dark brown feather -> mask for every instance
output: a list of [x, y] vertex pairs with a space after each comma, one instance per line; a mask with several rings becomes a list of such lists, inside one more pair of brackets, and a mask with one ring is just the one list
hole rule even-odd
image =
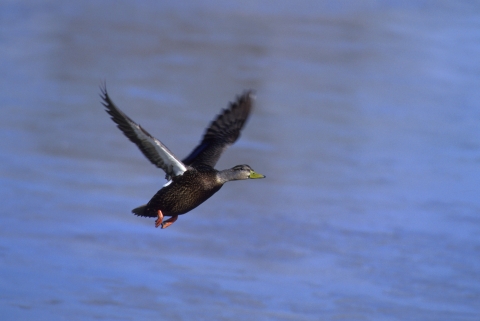
[[137, 146], [150, 162], [159, 168], [163, 169], [169, 177], [182, 174], [187, 169], [165, 145], [154, 137], [120, 110], [111, 100], [104, 84], [101, 88], [101, 97], [104, 101], [102, 103], [112, 120], [116, 123], [118, 128], [123, 132], [125, 136]]
[[253, 106], [253, 99], [251, 91], [245, 91], [242, 95], [237, 97], [236, 101], [230, 104], [229, 108], [226, 109], [213, 120], [207, 129], [200, 144], [182, 161], [186, 166], [190, 165], [194, 167], [202, 164], [214, 167], [218, 161], [222, 153], [239, 138], [240, 133], [248, 118]]
[[137, 216], [153, 217], [157, 217], [157, 210], [161, 210], [164, 216], [170, 216], [184, 214], [195, 208], [205, 201], [218, 191], [224, 185], [216, 181], [216, 170], [206, 167], [195, 168], [190, 169], [180, 176], [174, 177], [171, 184], [162, 188], [156, 193], [145, 207], [142, 212], [134, 212]]

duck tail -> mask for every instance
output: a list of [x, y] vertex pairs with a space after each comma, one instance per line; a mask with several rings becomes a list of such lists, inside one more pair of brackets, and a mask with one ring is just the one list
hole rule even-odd
[[145, 210], [147, 205], [146, 204], [141, 206], [140, 206], [133, 209], [132, 212], [133, 213], [138, 216], [146, 216], [145, 214]]

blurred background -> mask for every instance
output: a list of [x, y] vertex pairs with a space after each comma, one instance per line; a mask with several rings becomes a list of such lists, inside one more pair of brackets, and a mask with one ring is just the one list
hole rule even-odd
[[[212, 1], [5, 1], [0, 2], [0, 190], [2, 207], [0, 218], [0, 315], [6, 320], [477, 320], [480, 316], [480, 130], [480, 4], [475, 1]], [[257, 105], [239, 141], [225, 153], [216, 168], [222, 169], [246, 162], [267, 179], [227, 183], [216, 195], [165, 230], [154, 229], [154, 219], [132, 216], [131, 209], [147, 202], [165, 182], [164, 177], [115, 126], [100, 104], [99, 86], [104, 80], [115, 104], [182, 158], [190, 152], [216, 114], [245, 89], [256, 89]]]

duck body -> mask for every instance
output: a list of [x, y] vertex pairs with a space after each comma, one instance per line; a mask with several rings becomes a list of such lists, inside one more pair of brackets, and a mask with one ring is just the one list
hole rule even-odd
[[197, 207], [217, 192], [224, 185], [216, 179], [218, 171], [207, 167], [202, 168], [189, 168], [182, 176], [173, 177], [171, 182], [158, 191], [147, 204], [134, 210], [135, 215], [147, 217], [157, 217], [158, 210], [161, 210], [164, 216], [172, 216], [184, 214]]
[[[120, 110], [111, 100], [104, 85], [101, 90], [102, 103], [113, 120], [128, 139], [135, 143], [141, 151], [154, 165], [163, 170], [170, 181], [154, 195], [148, 203], [131, 210], [135, 215], [146, 217], [157, 217], [155, 226], [165, 228], [177, 220], [178, 216], [187, 213], [201, 204], [212, 196], [228, 181], [264, 178], [266, 176], [256, 173], [249, 165], [237, 165], [232, 168], [218, 171], [214, 167], [223, 152], [239, 138], [240, 132], [247, 120], [253, 105], [253, 97], [249, 91], [237, 97], [236, 101], [230, 104], [229, 108], [223, 110], [211, 123], [207, 129], [200, 144], [183, 160], [178, 159], [162, 142], [154, 137]], [[163, 221], [164, 216], [170, 216], [169, 220]]]

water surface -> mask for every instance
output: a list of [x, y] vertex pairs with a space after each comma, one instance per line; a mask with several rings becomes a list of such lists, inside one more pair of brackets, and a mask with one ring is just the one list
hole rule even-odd
[[[480, 90], [480, 5], [457, 1], [319, 2], [282, 3], [266, 1], [237, 4], [216, 1], [175, 3], [83, 2], [74, 5], [52, 0], [36, 4], [26, 1], [8, 1], [0, 5], [0, 70], [2, 74], [0, 96], [0, 171], [2, 206], [0, 221], [0, 314], [8, 320], [334, 320], [478, 320], [480, 316], [480, 202], [477, 194], [480, 177]], [[267, 176], [266, 180], [230, 182], [215, 196], [165, 230], [154, 229], [154, 220], [132, 216], [129, 210], [146, 202], [164, 184], [163, 173], [150, 164], [111, 122], [101, 106], [98, 87], [105, 79], [113, 102], [181, 157], [189, 153], [214, 115], [245, 88], [257, 91], [257, 106], [239, 141], [222, 156], [218, 169], [246, 163]]]

